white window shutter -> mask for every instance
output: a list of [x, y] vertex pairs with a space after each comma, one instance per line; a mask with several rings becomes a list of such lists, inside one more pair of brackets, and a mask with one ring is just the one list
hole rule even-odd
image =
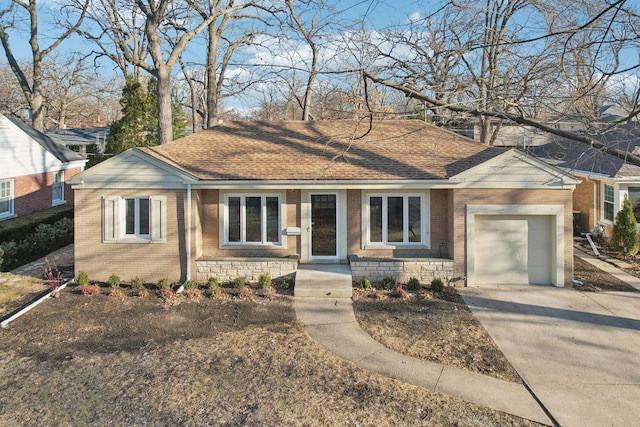
[[118, 225], [119, 221], [118, 214], [118, 205], [119, 197], [103, 197], [102, 202], [103, 205], [102, 214], [103, 242], [109, 242], [113, 243], [117, 241], [118, 237]]
[[150, 240], [154, 242], [166, 242], [166, 196], [155, 196], [150, 198], [151, 202], [151, 231]]

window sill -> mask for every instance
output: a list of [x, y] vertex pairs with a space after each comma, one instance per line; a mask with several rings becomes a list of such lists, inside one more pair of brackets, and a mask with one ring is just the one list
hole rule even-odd
[[53, 200], [52, 202], [52, 206], [57, 206], [61, 205], [66, 204], [66, 200]]
[[0, 214], [0, 221], [9, 219], [14, 218], [18, 215], [12, 213], [8, 213], [6, 214]]
[[280, 244], [268, 243], [264, 244], [260, 243], [242, 243], [234, 244], [230, 243], [226, 243], [221, 246], [221, 249], [233, 250], [254, 249], [259, 249], [257, 248], [266, 249], [286, 249], [284, 245]]
[[123, 238], [119, 238], [115, 243], [127, 243], [140, 244], [151, 243], [151, 240], [147, 238], [127, 237]]
[[429, 249], [429, 246], [421, 243], [397, 244], [388, 244], [374, 243], [364, 244], [363, 250], [390, 250], [413, 249]]

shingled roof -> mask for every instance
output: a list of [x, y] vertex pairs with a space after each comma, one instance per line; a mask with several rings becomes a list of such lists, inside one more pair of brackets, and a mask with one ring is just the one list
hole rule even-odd
[[[539, 158], [553, 161], [556, 166], [572, 170], [578, 172], [608, 176], [613, 178], [640, 177], [640, 167], [629, 163], [622, 159], [605, 152], [601, 149], [592, 147], [583, 143], [565, 139], [560, 139], [541, 146], [531, 147], [526, 151]], [[640, 154], [640, 123], [634, 122], [617, 126], [612, 130], [595, 138], [607, 146], [636, 154]]]
[[446, 179], [503, 153], [504, 149], [490, 148], [452, 132], [415, 120], [391, 120], [375, 121], [369, 132], [369, 121], [345, 121], [332, 121], [228, 122], [160, 146], [139, 150], [204, 180], [355, 180]]

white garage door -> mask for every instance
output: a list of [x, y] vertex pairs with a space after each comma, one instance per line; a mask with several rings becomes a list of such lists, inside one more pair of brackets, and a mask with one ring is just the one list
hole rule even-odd
[[474, 268], [477, 284], [552, 284], [552, 260], [555, 256], [552, 235], [553, 216], [543, 215], [475, 215], [474, 244]]

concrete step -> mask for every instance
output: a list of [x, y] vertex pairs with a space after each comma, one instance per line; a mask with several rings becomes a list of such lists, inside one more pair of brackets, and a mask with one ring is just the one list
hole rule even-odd
[[304, 264], [299, 266], [296, 275], [294, 293], [294, 297], [335, 298], [352, 298], [352, 277], [349, 265], [343, 264]]

